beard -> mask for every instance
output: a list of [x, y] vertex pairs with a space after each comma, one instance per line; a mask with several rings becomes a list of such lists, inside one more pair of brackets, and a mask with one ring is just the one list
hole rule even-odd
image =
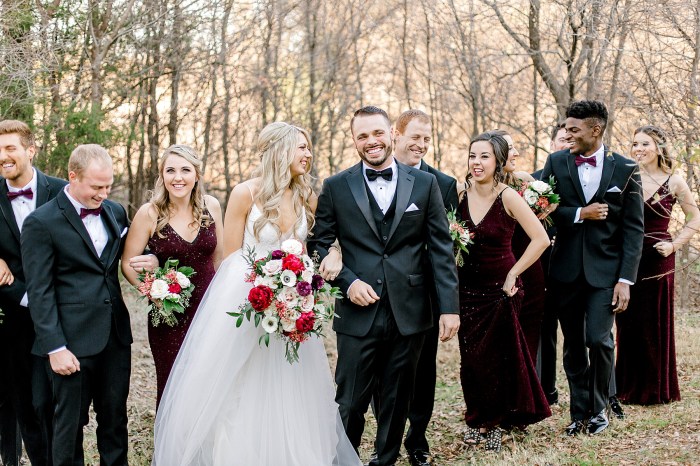
[[358, 154], [363, 161], [369, 166], [378, 167], [385, 163], [385, 162], [392, 154], [392, 146], [382, 145], [384, 152], [384, 156], [380, 159], [376, 159], [372, 160], [368, 158], [366, 154], [362, 151], [358, 151]]

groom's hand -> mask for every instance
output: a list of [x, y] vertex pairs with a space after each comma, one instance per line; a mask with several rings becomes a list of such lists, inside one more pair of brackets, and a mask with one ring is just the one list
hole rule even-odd
[[52, 370], [57, 374], [66, 376], [80, 370], [80, 364], [77, 358], [67, 349], [65, 349], [49, 355], [49, 358]]
[[374, 303], [380, 299], [372, 287], [368, 284], [358, 279], [357, 278], [350, 286], [348, 290], [348, 298], [355, 304], [361, 306], [367, 306]]
[[449, 340], [456, 335], [458, 330], [460, 326], [460, 316], [457, 314], [443, 314], [440, 316], [439, 327], [439, 336], [440, 340], [444, 342]]

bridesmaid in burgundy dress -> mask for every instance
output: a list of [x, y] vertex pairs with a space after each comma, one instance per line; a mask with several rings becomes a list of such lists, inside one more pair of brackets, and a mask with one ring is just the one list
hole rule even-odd
[[[672, 174], [672, 165], [668, 150], [668, 143], [663, 130], [653, 126], [642, 126], [635, 131], [631, 154], [639, 162], [645, 204], [644, 209], [645, 236], [636, 284], [631, 287], [631, 294], [628, 310], [616, 315], [617, 331], [617, 353], [616, 372], [618, 395], [623, 403], [648, 405], [666, 403], [680, 400], [676, 368], [674, 332], [674, 281], [675, 251], [688, 242], [700, 227], [700, 213], [690, 190], [683, 178], [676, 174]], [[686, 217], [686, 223], [674, 240], [668, 231], [673, 206], [678, 201]]]
[[[138, 274], [144, 270], [151, 271], [156, 267], [164, 264], [170, 258], [179, 260], [179, 266], [190, 266], [196, 271], [191, 280], [195, 287], [185, 313], [177, 316], [178, 322], [173, 328], [164, 323], [155, 327], [148, 320], [148, 335], [156, 369], [157, 391], [157, 405], [159, 404], [170, 372], [193, 317], [222, 259], [223, 253], [221, 207], [216, 199], [204, 194], [201, 184], [201, 170], [202, 162], [192, 148], [184, 145], [174, 145], [165, 150], [159, 161], [159, 174], [151, 200], [138, 210], [131, 225], [122, 258], [122, 271], [132, 285], [138, 285]], [[151, 252], [148, 256], [142, 253], [147, 249]]]
[[[508, 155], [508, 144], [501, 136], [484, 133], [471, 141], [469, 155], [469, 168], [465, 192], [458, 209], [467, 227], [474, 235], [464, 266], [459, 268], [461, 325], [459, 331], [461, 362], [460, 376], [467, 409], [465, 419], [468, 426], [464, 441], [472, 446], [485, 441], [486, 449], [499, 451], [501, 447], [501, 426], [525, 426], [539, 421], [552, 414], [538, 380], [518, 318], [523, 294], [518, 276], [534, 263], [549, 243], [548, 236], [537, 218], [517, 192], [503, 183], [504, 169]], [[516, 261], [511, 248], [512, 237], [516, 224], [520, 224], [531, 240], [520, 259]]]

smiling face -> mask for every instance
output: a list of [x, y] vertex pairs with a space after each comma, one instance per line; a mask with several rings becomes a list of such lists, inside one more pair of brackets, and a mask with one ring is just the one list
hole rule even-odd
[[493, 148], [490, 142], [486, 141], [476, 141], [471, 145], [469, 154], [468, 167], [472, 179], [478, 183], [492, 182], [496, 169], [496, 160]]
[[93, 209], [101, 206], [102, 202], [109, 196], [113, 182], [113, 169], [111, 165], [107, 165], [93, 159], [83, 171], [79, 174], [74, 171], [69, 171], [69, 192], [72, 197], [87, 208]]
[[602, 143], [603, 129], [599, 123], [594, 118], [580, 119], [570, 117], [566, 119], [565, 126], [568, 141], [570, 145], [571, 153], [584, 156], [590, 156], [599, 148]]
[[390, 124], [383, 115], [376, 114], [376, 115], [361, 116], [354, 119], [352, 126], [354, 143], [360, 157], [368, 165], [380, 170], [389, 167], [393, 161], [392, 152], [391, 131]]
[[300, 176], [309, 172], [311, 168], [311, 161], [312, 155], [309, 148], [309, 143], [304, 134], [300, 132], [298, 135], [297, 147], [293, 162], [290, 167], [291, 176]]
[[430, 146], [432, 134], [432, 127], [429, 121], [424, 121], [418, 118], [413, 118], [406, 126], [402, 134], [396, 130], [395, 137], [395, 156], [398, 161], [407, 165], [416, 166], [426, 154]]
[[650, 166], [648, 167], [658, 166], [659, 150], [656, 143], [652, 137], [642, 132], [638, 132], [634, 137], [632, 148], [632, 155], [641, 166]]
[[514, 172], [516, 169], [516, 158], [519, 157], [519, 153], [515, 147], [512, 137], [505, 133], [502, 137], [505, 139], [508, 144], [508, 157], [507, 162], [503, 168], [504, 172]]
[[555, 152], [566, 149], [570, 148], [570, 143], [568, 139], [566, 129], [560, 127], [556, 134], [555, 138], [550, 141], [550, 152]]
[[163, 164], [163, 170], [162, 174], [164, 187], [172, 198], [189, 198], [193, 190], [198, 179], [194, 165], [188, 161], [183, 157], [175, 154], [168, 155]]
[[33, 176], [33, 172], [31, 164], [36, 151], [33, 145], [25, 148], [22, 144], [20, 136], [14, 133], [0, 135], [0, 175], [9, 181], [11, 186], [20, 188], [28, 184], [31, 180]]

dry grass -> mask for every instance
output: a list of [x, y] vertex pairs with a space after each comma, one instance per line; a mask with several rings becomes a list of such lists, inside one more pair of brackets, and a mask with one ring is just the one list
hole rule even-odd
[[[698, 309], [698, 283], [693, 290], [691, 311], [679, 312], [676, 319], [676, 337], [682, 401], [668, 405], [652, 407], [625, 406], [627, 417], [623, 421], [613, 420], [610, 429], [598, 436], [582, 436], [572, 439], [562, 435], [562, 429], [568, 422], [568, 391], [561, 365], [558, 381], [561, 403], [553, 408], [552, 417], [521, 432], [504, 437], [504, 451], [497, 455], [478, 449], [468, 450], [461, 440], [464, 430], [463, 415], [464, 407], [458, 375], [459, 355], [455, 340], [441, 346], [439, 354], [439, 376], [435, 410], [429, 434], [437, 465], [685, 465], [700, 464], [700, 313]], [[127, 291], [127, 298], [132, 310], [135, 338], [130, 399], [129, 400], [130, 464], [134, 466], [149, 465], [152, 446], [152, 429], [155, 413], [155, 374], [146, 336], [145, 326], [146, 318], [142, 303], [136, 302], [133, 294]], [[86, 463], [99, 465], [94, 438], [94, 421], [86, 437]], [[363, 460], [367, 460], [374, 430], [374, 420], [368, 415], [367, 429], [361, 453]], [[335, 341], [330, 331], [327, 345], [332, 367], [335, 362]], [[408, 466], [407, 460], [400, 457], [398, 465]]]

